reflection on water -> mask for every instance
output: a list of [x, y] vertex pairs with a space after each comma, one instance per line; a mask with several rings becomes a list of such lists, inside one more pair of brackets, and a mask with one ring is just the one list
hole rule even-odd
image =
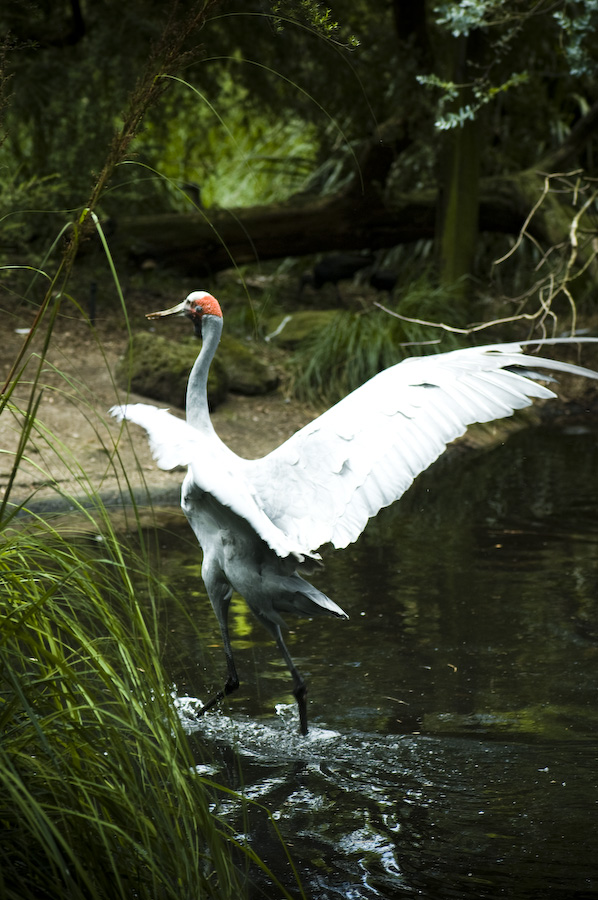
[[[494, 451], [441, 462], [420, 479], [398, 505], [380, 514], [355, 546], [329, 555], [316, 583], [348, 612], [350, 620], [290, 621], [289, 649], [308, 680], [311, 731], [306, 739], [299, 736], [288, 674], [266, 632], [251, 618], [242, 600], [233, 605], [231, 629], [242, 686], [222, 709], [197, 722], [190, 699], [179, 701], [200, 765], [209, 757], [218, 779], [267, 806], [288, 843], [309, 898], [430, 897], [588, 897], [597, 895], [598, 748], [598, 462], [596, 434], [557, 434], [543, 430], [517, 435]], [[199, 557], [191, 532], [164, 533], [161, 564], [171, 587], [188, 598], [188, 609], [199, 626], [201, 640], [175, 610], [168, 610], [168, 646], [173, 680], [181, 697], [206, 697], [224, 681], [225, 669], [217, 626], [199, 580]], [[222, 810], [291, 889], [293, 883], [267, 816], [228, 796]]]

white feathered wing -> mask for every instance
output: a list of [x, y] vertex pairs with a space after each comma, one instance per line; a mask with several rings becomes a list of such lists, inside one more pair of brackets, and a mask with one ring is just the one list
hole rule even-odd
[[[340, 549], [357, 539], [372, 516], [398, 499], [409, 488], [415, 477], [441, 455], [448, 443], [463, 434], [469, 425], [510, 416], [515, 410], [530, 405], [534, 398], [554, 398], [553, 391], [529, 378], [530, 368], [545, 368], [597, 378], [598, 374], [578, 366], [523, 354], [521, 345], [512, 343], [460, 350], [427, 357], [409, 358], [377, 375], [299, 431], [274, 451], [259, 460], [245, 460], [235, 455], [215, 434], [205, 435], [164, 410], [138, 403], [110, 410], [117, 417], [130, 419], [146, 429], [154, 457], [161, 468], [169, 469], [179, 465], [190, 465], [195, 482], [252, 524], [256, 531], [279, 555], [312, 555], [326, 542]], [[525, 375], [508, 369], [512, 366], [525, 367]]]

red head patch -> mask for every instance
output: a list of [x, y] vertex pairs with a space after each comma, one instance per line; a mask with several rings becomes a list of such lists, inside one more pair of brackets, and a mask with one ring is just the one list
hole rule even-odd
[[212, 315], [222, 318], [222, 312], [218, 301], [209, 293], [202, 291], [194, 291], [187, 296], [185, 303], [188, 309], [188, 314], [192, 316]]

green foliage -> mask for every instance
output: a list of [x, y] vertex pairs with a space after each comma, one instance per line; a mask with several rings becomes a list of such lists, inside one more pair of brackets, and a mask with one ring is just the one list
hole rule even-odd
[[[204, 65], [188, 56], [186, 76], [196, 92], [184, 92], [163, 80], [159, 88], [172, 94], [137, 133], [136, 158], [149, 168], [132, 176], [132, 170], [116, 172], [111, 192], [103, 198], [103, 210], [110, 215], [142, 211], [150, 202], [153, 209], [191, 209], [181, 188], [187, 181], [199, 186], [203, 205], [243, 205], [283, 198], [302, 183], [322, 149], [314, 134], [313, 119], [330, 122], [329, 99], [313, 88], [314, 56], [299, 49], [303, 40], [320, 47], [338, 30], [329, 10], [311, 1], [276, 12], [281, 22], [284, 12], [285, 34], [273, 43], [272, 14], [247, 13], [245, 4], [230, 4], [223, 16], [214, 16], [203, 30], [213, 55]], [[134, 0], [121, 13], [118, 24], [98, 5], [84, 7], [85, 34], [71, 43], [37, 40], [37, 35], [53, 35], [60, 28], [68, 29], [68, 15], [61, 27], [53, 4], [41, 2], [30, 22], [9, 8], [0, 13], [0, 24], [14, 35], [7, 70], [13, 89], [7, 116], [8, 139], [0, 150], [0, 161], [25, 180], [58, 175], [64, 185], [63, 206], [81, 207], [91, 172], [101, 169], [104, 150], [119, 127], [118, 110], [123, 107], [140, 70], [159, 41], [167, 47], [165, 5]], [[150, 170], [159, 170], [175, 187], [153, 176]], [[261, 49], [268, 43], [275, 50], [268, 59]], [[302, 60], [303, 73], [295, 72], [293, 60]], [[63, 89], [67, 77], [70, 91]]]
[[[209, 785], [199, 777], [172, 695], [173, 688], [163, 666], [158, 604], [165, 589], [153, 578], [127, 471], [118, 469], [118, 448], [104, 437], [107, 466], [114, 465], [123, 496], [130, 500], [141, 551], [134, 555], [117, 532], [78, 459], [37, 417], [47, 371], [59, 379], [60, 373], [46, 361], [60, 308], [72, 303], [68, 314], [85, 319], [69, 291], [80, 242], [93, 225], [107, 253], [105, 261], [126, 320], [123, 292], [96, 210], [116, 167], [122, 162], [147, 110], [161, 92], [156, 67], [176, 68], [184, 28], [176, 40], [172, 35], [143, 72], [81, 214], [74, 220], [64, 252], [48, 272], [27, 265], [35, 275], [22, 294], [38, 304], [33, 324], [8, 372], [0, 403], [0, 415], [9, 418], [18, 438], [14, 450], [3, 449], [3, 459], [12, 459], [0, 507], [0, 802], [0, 894], [8, 900], [87, 900], [240, 897], [250, 890], [250, 867], [266, 868], [252, 849], [241, 845], [229, 828], [211, 813], [218, 786]], [[16, 476], [27, 467], [46, 485], [54, 485], [55, 500], [78, 512], [80, 519], [59, 525], [33, 509], [33, 498], [15, 497]], [[90, 420], [100, 442], [108, 429], [88, 396], [93, 389], [64, 374], [62, 387]], [[62, 492], [52, 472], [57, 465], [77, 487], [77, 494]], [[282, 885], [274, 884], [277, 894], [286, 894]], [[46, 292], [38, 297], [41, 278]]]
[[[148, 900], [243, 897], [250, 890], [251, 870], [266, 868], [252, 849], [240, 844], [229, 826], [214, 815], [213, 806], [223, 788], [203, 780], [177, 712], [172, 685], [164, 665], [164, 639], [160, 611], [167, 589], [155, 575], [150, 559], [151, 532], [144, 532], [126, 470], [120, 468], [117, 446], [109, 442], [104, 446], [124, 500], [131, 504], [126, 520], [138, 549], [134, 551], [93, 488], [76, 454], [38, 418], [46, 347], [40, 358], [16, 363], [17, 374], [0, 401], [0, 415], [9, 417], [20, 438], [15, 449], [2, 455], [13, 463], [0, 508], [0, 894], [8, 900], [130, 900], [131, 896]], [[34, 497], [15, 496], [14, 484], [25, 467], [33, 468], [42, 485], [55, 485], [52, 498], [44, 504], [71, 510], [67, 518], [40, 512]], [[87, 399], [89, 389], [63, 374], [64, 388], [92, 423], [98, 439], [109, 433], [101, 415]], [[77, 486], [77, 493], [66, 493], [52, 474], [59, 466]], [[56, 305], [46, 311], [47, 345], [51, 341]], [[15, 402], [14, 394], [30, 394], [23, 409]], [[276, 883], [277, 894], [287, 896], [284, 888]]]
[[0, 255], [5, 254], [7, 250], [14, 252], [23, 252], [32, 241], [42, 236], [46, 237], [55, 230], [55, 222], [64, 198], [65, 185], [58, 175], [36, 176], [21, 178], [17, 175], [10, 175], [6, 169], [0, 175], [5, 176], [0, 179], [0, 227], [2, 235], [0, 246]]
[[497, 98], [498, 95], [527, 82], [529, 78], [528, 72], [512, 73], [506, 81], [498, 85], [491, 85], [485, 81], [480, 83], [476, 82], [472, 86], [473, 102], [459, 106], [457, 110], [450, 110], [445, 107], [455, 104], [461, 93], [463, 86], [450, 81], [443, 80], [435, 75], [423, 75], [417, 76], [418, 83], [427, 87], [439, 89], [440, 93], [438, 104], [438, 116], [435, 122], [435, 127], [441, 131], [463, 126], [468, 121], [473, 121], [482, 108]]
[[503, 0], [453, 0], [453, 2], [446, 2], [438, 4], [433, 8], [438, 25], [449, 30], [454, 37], [467, 36], [475, 29], [504, 24], [523, 17], [526, 13], [520, 9], [521, 5]]
[[[322, 182], [335, 189], [360, 175], [355, 159], [360, 143], [390, 118], [401, 122], [401, 138], [407, 145], [391, 175], [399, 191], [436, 183], [439, 149], [432, 130], [456, 128], [484, 113], [487, 142], [483, 175], [525, 166], [563, 139], [593, 96], [589, 77], [596, 70], [596, 0], [552, 4], [491, 0], [434, 3], [420, 33], [402, 34], [391, 8], [345, 0], [331, 9], [316, 0], [278, 0], [249, 11], [243, 0], [227, 0], [206, 22], [202, 31], [203, 59], [192, 40], [185, 42], [184, 83], [172, 80], [172, 68], [163, 66], [155, 88], [164, 93], [159, 108], [134, 129], [136, 170], [130, 165], [113, 170], [110, 192], [102, 192], [102, 211], [113, 217], [160, 210], [262, 204], [282, 199], [305, 186], [316, 192]], [[169, 26], [165, 4], [133, 0], [122, 9], [118, 24], [100, 3], [83, 7], [85, 31], [77, 40], [59, 42], [55, 32], [68, 32], [70, 9], [42, 0], [29, 18], [10, 4], [0, 12], [0, 25], [14, 36], [4, 69], [12, 98], [6, 113], [7, 139], [0, 148], [0, 162], [25, 185], [52, 175], [62, 187], [59, 205], [80, 209], [90, 172], [100, 170], [103, 150], [120, 124], [118, 115], [141, 69]], [[449, 45], [456, 40], [467, 41], [466, 55], [472, 64], [463, 80], [444, 69]], [[346, 35], [359, 35], [358, 48]]]
[[[468, 39], [470, 65], [466, 83], [457, 84], [434, 73], [416, 76], [420, 84], [439, 90], [438, 109], [435, 125], [440, 130], [452, 129], [474, 119], [483, 108], [512, 88], [527, 85], [537, 96], [538, 84], [531, 71], [545, 66], [548, 71], [563, 77], [577, 77], [594, 74], [598, 63], [596, 52], [598, 29], [598, 5], [595, 0], [560, 4], [564, 9], [543, 9], [541, 4], [522, 4], [513, 0], [461, 0], [439, 4], [434, 7], [435, 22], [440, 31], [449, 32], [453, 39]], [[520, 61], [523, 56], [527, 68], [522, 71]]]
[[598, 33], [598, 0], [576, 0], [576, 2], [568, 2], [564, 4], [564, 10], [556, 10], [553, 14], [563, 33], [563, 48], [571, 74], [575, 76], [589, 76], [595, 78], [598, 72], [598, 62], [596, 58], [596, 41]]
[[[191, 896], [238, 897], [242, 892], [240, 872], [231, 859], [229, 837], [210, 812], [211, 790], [191, 772], [194, 762], [171, 696], [172, 689], [162, 663], [162, 637], [156, 626], [161, 587], [152, 575], [145, 553], [134, 554], [120, 541], [100, 500], [87, 484], [85, 503], [76, 496], [56, 497], [79, 515], [55, 526], [50, 517], [33, 513], [23, 519], [29, 503], [10, 504], [12, 477], [5, 494], [0, 517], [0, 747], [0, 891], [5, 898], [151, 898]], [[1, 415], [10, 415], [21, 429], [21, 441], [13, 458], [16, 472], [28, 459], [27, 447], [42, 442], [70, 469], [77, 465], [57, 436], [50, 434], [36, 418], [36, 382], [28, 409], [22, 411], [5, 397]], [[79, 485], [85, 490], [85, 474], [79, 472]]]
[[[153, 180], [154, 186], [166, 178], [169, 206], [182, 211], [192, 211], [192, 196], [180, 187], [190, 183], [200, 190], [200, 206], [248, 206], [253, 204], [274, 202], [285, 198], [300, 186], [312, 168], [317, 152], [317, 140], [314, 127], [293, 116], [282, 117], [266, 110], [256, 111], [251, 104], [248, 88], [225, 70], [219, 90], [219, 101], [217, 106], [190, 84], [178, 80], [164, 100], [158, 115], [150, 116], [140, 145], [143, 155], [161, 174]], [[239, 59], [238, 66], [248, 68]], [[145, 171], [140, 177], [148, 178]]]
[[[322, 5], [318, 0], [272, 0], [271, 4], [272, 8], [274, 27], [281, 32], [285, 25], [285, 21], [293, 23], [305, 23], [318, 34], [327, 39], [334, 40], [339, 38], [341, 30], [339, 22], [334, 19], [331, 9]], [[348, 46], [357, 47], [360, 41], [352, 34], [347, 40]]]

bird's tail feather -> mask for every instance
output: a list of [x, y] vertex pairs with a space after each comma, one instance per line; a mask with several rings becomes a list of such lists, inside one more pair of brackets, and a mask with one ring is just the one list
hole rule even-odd
[[332, 615], [341, 618], [349, 618], [345, 611], [326, 595], [299, 576], [295, 576], [294, 590], [287, 595], [290, 601], [289, 610], [298, 615], [309, 617], [320, 615]]

